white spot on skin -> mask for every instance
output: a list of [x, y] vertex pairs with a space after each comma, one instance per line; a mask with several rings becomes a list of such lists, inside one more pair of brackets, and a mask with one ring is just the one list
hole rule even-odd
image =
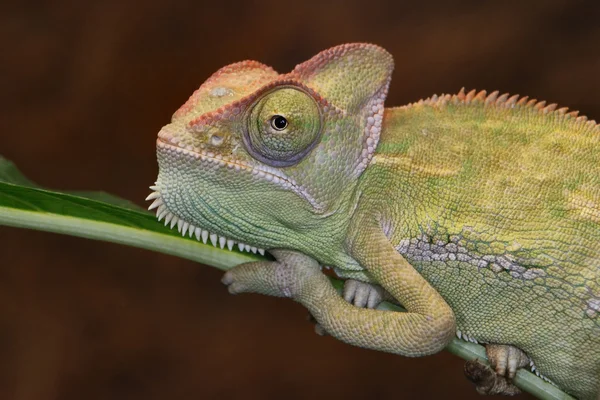
[[600, 312], [600, 298], [599, 298], [594, 297], [587, 301], [587, 303], [588, 307], [586, 311], [586, 314], [591, 318], [595, 318], [596, 314]]
[[538, 277], [542, 277], [546, 275], [546, 273], [544, 270], [535, 268], [530, 268], [532, 269], [528, 269], [525, 273], [523, 273], [522, 277], [529, 280], [534, 279]]
[[216, 135], [212, 135], [210, 139], [211, 145], [215, 146], [219, 146], [222, 144], [224, 140], [222, 136]]
[[214, 97], [232, 96], [234, 93], [231, 89], [223, 87], [215, 87], [210, 91], [210, 95]]

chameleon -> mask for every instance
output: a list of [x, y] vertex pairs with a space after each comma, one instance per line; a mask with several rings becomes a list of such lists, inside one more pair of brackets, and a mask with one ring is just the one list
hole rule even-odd
[[[375, 44], [353, 43], [329, 48], [284, 75], [257, 61], [245, 61], [222, 67], [199, 87], [157, 135], [158, 178], [149, 197], [160, 221], [217, 247], [272, 254], [272, 259], [241, 264], [225, 273], [223, 280], [231, 294], [251, 292], [294, 299], [307, 308], [321, 330], [345, 343], [414, 358], [441, 351], [453, 337], [484, 344], [492, 367], [470, 362], [464, 370], [481, 394], [513, 394], [518, 391], [511, 381], [518, 368], [529, 368], [578, 399], [597, 399], [600, 381], [600, 125], [576, 113], [536, 99], [476, 90], [434, 96], [402, 107], [384, 108], [394, 64], [391, 54]], [[322, 269], [324, 265], [345, 281], [343, 294], [339, 295]], [[386, 298], [405, 306], [407, 312], [382, 311], [374, 308]]]

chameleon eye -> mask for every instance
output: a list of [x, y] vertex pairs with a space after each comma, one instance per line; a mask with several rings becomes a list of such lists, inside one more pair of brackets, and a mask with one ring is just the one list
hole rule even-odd
[[286, 118], [280, 115], [274, 115], [271, 119], [271, 126], [276, 130], [280, 131], [286, 128], [288, 125]]
[[313, 97], [299, 88], [287, 86], [268, 92], [256, 101], [248, 111], [244, 138], [244, 142], [249, 153], [258, 160], [272, 166], [282, 167], [294, 165], [304, 158], [318, 142], [321, 132], [321, 116], [319, 107]]

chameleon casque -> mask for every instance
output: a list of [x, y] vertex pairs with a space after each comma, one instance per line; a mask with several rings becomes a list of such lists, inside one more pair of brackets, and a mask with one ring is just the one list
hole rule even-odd
[[[291, 298], [307, 307], [321, 328], [338, 339], [357, 346], [409, 356], [423, 356], [441, 351], [453, 336], [485, 344], [492, 366], [472, 374], [493, 375], [493, 383], [476, 382], [481, 393], [515, 393], [510, 380], [518, 367], [532, 367], [564, 391], [584, 400], [597, 398], [600, 372], [600, 126], [554, 104], [483, 91], [436, 96], [402, 107], [383, 109], [394, 64], [390, 54], [376, 45], [345, 44], [324, 51], [284, 75], [263, 64], [248, 60], [224, 67], [208, 79], [174, 115], [157, 137], [159, 175], [150, 197], [159, 219], [214, 245], [271, 253], [276, 260], [241, 264], [226, 273], [223, 280], [231, 293], [254, 292]], [[332, 266], [339, 277], [346, 279], [343, 298], [335, 290], [319, 266]], [[409, 310], [405, 313], [372, 309], [387, 295]]]

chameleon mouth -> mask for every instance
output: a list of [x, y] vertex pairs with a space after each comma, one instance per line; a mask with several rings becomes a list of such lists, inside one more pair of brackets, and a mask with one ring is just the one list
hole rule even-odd
[[240, 161], [202, 150], [198, 150], [191, 148], [183, 148], [177, 145], [175, 141], [166, 137], [159, 137], [157, 140], [157, 148], [163, 151], [175, 153], [180, 156], [183, 155], [193, 158], [210, 168], [217, 166], [219, 167], [231, 169], [237, 172], [243, 171], [261, 179], [277, 184], [285, 189], [291, 190], [311, 204], [315, 209], [320, 210], [323, 206], [293, 179], [285, 175], [280, 171], [275, 168], [264, 165], [251, 165]]
[[178, 231], [185, 237], [188, 233], [190, 238], [193, 237], [207, 245], [208, 239], [214, 246], [223, 249], [227, 247], [231, 252], [236, 244], [240, 251], [245, 251], [265, 255], [265, 250], [239, 242], [211, 232], [188, 222], [168, 209], [162, 197], [161, 191], [159, 186], [150, 186], [152, 192], [146, 199], [146, 201], [153, 201], [147, 210], [152, 210], [156, 209], [156, 215], [159, 222], [164, 218], [164, 226], [170, 225], [171, 230], [176, 224]]

